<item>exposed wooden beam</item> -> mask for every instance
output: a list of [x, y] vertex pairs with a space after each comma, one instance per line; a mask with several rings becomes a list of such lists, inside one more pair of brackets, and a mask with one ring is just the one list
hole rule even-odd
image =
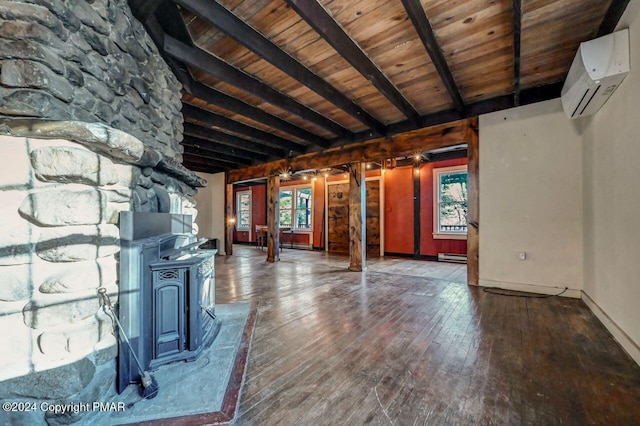
[[255, 128], [238, 122], [218, 114], [187, 104], [183, 104], [182, 111], [186, 119], [193, 119], [208, 125], [221, 128], [259, 140], [271, 146], [288, 150], [294, 152], [302, 153], [306, 151], [305, 146]]
[[267, 161], [268, 157], [264, 155], [261, 155], [248, 151], [215, 143], [205, 139], [196, 138], [187, 135], [181, 143], [182, 145], [200, 149], [209, 152], [229, 155], [232, 156], [248, 160], [253, 160], [261, 162]]
[[274, 157], [281, 158], [286, 157], [286, 151], [251, 141], [209, 128], [202, 127], [192, 123], [184, 122], [184, 134], [233, 148], [239, 148], [253, 153], [262, 154]]
[[522, 0], [513, 0], [512, 13], [513, 41], [513, 79], [514, 101], [514, 106], [519, 106], [520, 100], [520, 70], [521, 48], [522, 9]]
[[185, 164], [185, 167], [194, 172], [213, 174], [224, 172], [227, 170], [225, 169], [221, 169], [198, 165], [189, 165]]
[[467, 128], [477, 124], [477, 118], [462, 120], [407, 132], [389, 138], [378, 138], [365, 142], [315, 153], [302, 155], [229, 172], [227, 176], [229, 182], [233, 182], [264, 177], [280, 173], [284, 170], [291, 169], [292, 173], [300, 170], [317, 169], [337, 166], [357, 161], [367, 161], [378, 160], [382, 158], [393, 158], [405, 155], [409, 155], [417, 151], [425, 151], [464, 143], [467, 136]]
[[325, 8], [315, 0], [287, 0], [285, 1], [325, 40], [345, 59], [366, 78], [399, 110], [409, 119], [418, 119], [420, 115], [405, 97], [378, 67], [333, 18]]
[[239, 154], [236, 151], [232, 152], [230, 148], [223, 146], [214, 144], [208, 141], [186, 137], [181, 143], [184, 147], [186, 153], [192, 153], [205, 155], [216, 159], [233, 162], [237, 164], [243, 164], [248, 165], [266, 161], [266, 157], [259, 158], [256, 154], [243, 152]]
[[246, 166], [251, 164], [252, 162], [231, 160], [227, 158], [219, 158], [214, 152], [208, 155], [203, 152], [198, 152], [191, 150], [185, 150], [183, 156], [185, 160], [187, 159], [192, 162], [198, 162], [204, 164], [208, 164], [221, 167], [232, 168], [246, 167]]
[[255, 78], [234, 67], [217, 57], [201, 49], [187, 45], [166, 34], [163, 42], [164, 50], [167, 54], [189, 65], [199, 69], [221, 80], [253, 95], [307, 121], [330, 131], [340, 138], [349, 138], [353, 133], [336, 123], [290, 97], [274, 89]]
[[350, 99], [325, 81], [257, 31], [237, 17], [223, 6], [214, 0], [173, 0], [179, 5], [189, 10], [197, 16], [220, 29], [236, 41], [263, 58], [278, 68], [369, 127], [385, 135], [385, 126]]
[[256, 121], [305, 140], [306, 141], [317, 146], [325, 148], [329, 146], [329, 141], [279, 118], [216, 89], [204, 85], [195, 81], [192, 85], [190, 93], [194, 96], [209, 103], [239, 114]]
[[[159, 50], [163, 58], [170, 67], [174, 74], [182, 84], [185, 91], [190, 92], [192, 78], [190, 73], [186, 66], [178, 60], [177, 60], [164, 51], [165, 30], [163, 29], [161, 24], [155, 15], [153, 15], [148, 17], [144, 24], [147, 31]], [[188, 40], [183, 43], [186, 46], [193, 45], [189, 36]], [[177, 5], [170, 3], [173, 8], [177, 10]], [[182, 33], [180, 32], [176, 35], [182, 37]], [[183, 23], [181, 17], [179, 17], [181, 23]]]
[[597, 37], [603, 36], [612, 33], [614, 30], [627, 7], [630, 0], [612, 0], [612, 1], [598, 30]]
[[[465, 110], [461, 113], [454, 109], [439, 112], [427, 115], [422, 117], [419, 123], [411, 120], [407, 120], [389, 125], [387, 135], [391, 136], [431, 126], [474, 117], [491, 112], [508, 109], [515, 106], [513, 95], [504, 95], [498, 97], [489, 99], [466, 105]], [[520, 95], [520, 105], [525, 105], [548, 100], [560, 97], [563, 82], [558, 82], [547, 85], [521, 90]], [[362, 142], [376, 138], [378, 136], [368, 130], [354, 134], [350, 141], [341, 140], [336, 138], [332, 144], [332, 148], [347, 146], [354, 143]]]
[[131, 9], [131, 11], [137, 20], [143, 23], [151, 16], [152, 16], [163, 1], [164, 0], [129, 0], [128, 3]]
[[435, 67], [443, 82], [452, 100], [456, 110], [460, 112], [464, 111], [465, 105], [457, 85], [442, 51], [439, 45], [427, 16], [420, 0], [401, 0], [404, 6]]

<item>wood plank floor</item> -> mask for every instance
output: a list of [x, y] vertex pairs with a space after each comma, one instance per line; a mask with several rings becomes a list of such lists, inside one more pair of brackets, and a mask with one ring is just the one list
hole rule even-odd
[[[234, 256], [216, 258], [217, 303], [244, 301], [259, 303], [257, 323], [235, 425], [379, 425], [452, 424], [456, 425], [557, 424], [593, 424], [626, 425], [640, 424], [640, 367], [630, 359], [580, 300], [562, 298], [526, 299], [494, 295], [464, 284], [459, 273], [437, 271], [438, 267], [423, 261], [424, 270], [410, 262], [405, 274], [400, 261], [381, 259], [368, 263], [370, 270], [364, 273], [347, 272], [348, 259], [317, 252], [286, 250], [275, 264], [265, 262], [265, 253], [250, 247], [234, 246]], [[426, 278], [427, 270], [458, 280]]]

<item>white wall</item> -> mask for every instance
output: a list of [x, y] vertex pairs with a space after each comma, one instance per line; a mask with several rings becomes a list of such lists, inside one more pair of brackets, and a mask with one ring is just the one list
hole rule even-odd
[[640, 156], [640, 136], [638, 132], [638, 121], [640, 117], [640, 22], [636, 18], [639, 1], [632, 1], [621, 21], [620, 27], [630, 28], [631, 72], [603, 107], [586, 125], [583, 139], [584, 165], [584, 186], [585, 300], [636, 361], [640, 363]]
[[[560, 99], [480, 116], [480, 244], [479, 265], [480, 285], [543, 293], [557, 293], [566, 287], [571, 290], [564, 294], [578, 298], [583, 287], [582, 184], [582, 159], [581, 136], [561, 110]], [[519, 252], [526, 252], [526, 261], [519, 260]]]
[[224, 173], [211, 174], [201, 173], [196, 173], [201, 177], [207, 180], [208, 184], [206, 188], [200, 188], [195, 198], [197, 202], [198, 215], [196, 221], [199, 228], [198, 237], [216, 238], [219, 240], [219, 254], [224, 254], [225, 200], [226, 182]]

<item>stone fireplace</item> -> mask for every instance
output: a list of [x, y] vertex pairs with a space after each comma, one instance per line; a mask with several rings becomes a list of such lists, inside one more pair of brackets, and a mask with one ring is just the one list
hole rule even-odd
[[[117, 343], [112, 323], [102, 310], [96, 289], [104, 285], [115, 303], [118, 295], [118, 260], [121, 246], [118, 219], [120, 211], [157, 212], [197, 215], [193, 194], [207, 183], [181, 165], [182, 140], [181, 87], [124, 0], [0, 0], [0, 296], [0, 326], [4, 344], [0, 356], [0, 401], [67, 403], [106, 401], [115, 391]], [[36, 411], [25, 413], [2, 412], [3, 420], [34, 424], [67, 424], [83, 420], [91, 412], [59, 413]]]

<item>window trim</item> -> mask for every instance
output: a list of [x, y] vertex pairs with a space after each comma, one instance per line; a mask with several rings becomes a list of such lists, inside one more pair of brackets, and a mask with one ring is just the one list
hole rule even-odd
[[[281, 208], [280, 203], [280, 192], [285, 191], [292, 190], [292, 197], [291, 212], [292, 222], [296, 221], [295, 220], [295, 210], [297, 210], [295, 207], [295, 202], [297, 190], [302, 189], [311, 189], [311, 197], [312, 205], [310, 209], [310, 219], [309, 228], [305, 228], [295, 227], [293, 222], [291, 227], [284, 227], [289, 229], [293, 232], [300, 233], [312, 233], [314, 229], [313, 227], [314, 215], [314, 209], [313, 205], [314, 195], [314, 186], [310, 181], [310, 183], [291, 185], [284, 186], [280, 186], [279, 190], [278, 199], [279, 202], [278, 217], [279, 220]], [[279, 223], [279, 227], [282, 229], [283, 225]]]
[[[248, 190], [236, 191], [236, 231], [247, 232], [247, 231], [251, 232], [252, 224], [252, 192], [249, 188]], [[241, 195], [245, 195], [246, 193], [249, 197], [249, 225], [245, 227], [240, 227], [240, 201]]]
[[[467, 172], [467, 180], [468, 178], [468, 164], [452, 166], [433, 169], [433, 239], [467, 240], [468, 228], [466, 233], [440, 232], [439, 229], [440, 216], [439, 213], [439, 189], [440, 175], [454, 172], [463, 171]], [[468, 182], [467, 184], [467, 190], [468, 188]]]

